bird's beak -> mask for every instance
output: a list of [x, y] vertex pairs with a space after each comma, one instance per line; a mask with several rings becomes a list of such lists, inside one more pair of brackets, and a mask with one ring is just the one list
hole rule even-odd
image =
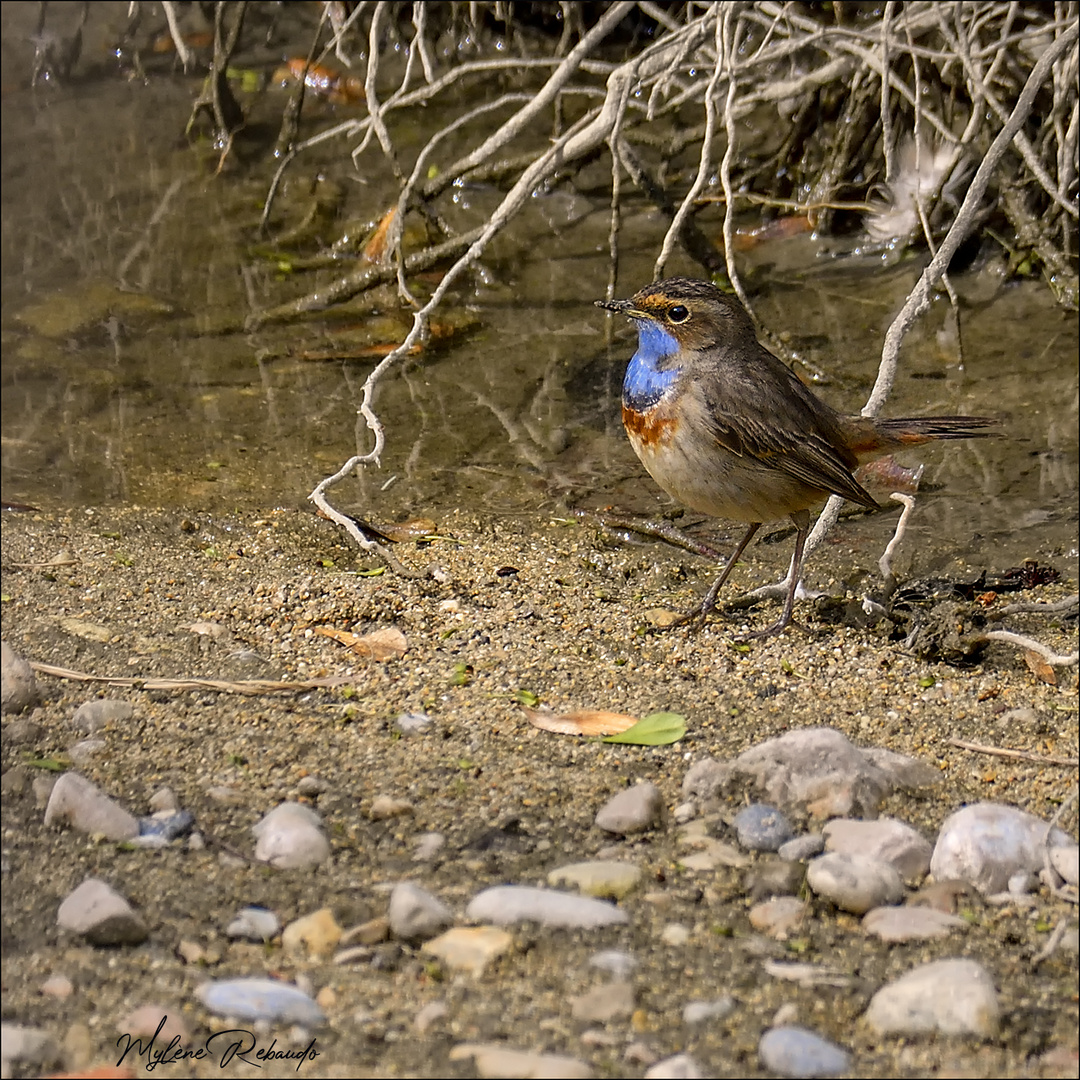
[[643, 318], [647, 317], [646, 313], [636, 309], [630, 300], [613, 300], [611, 301], [601, 300], [594, 301], [595, 306], [614, 312], [623, 314], [633, 318]]

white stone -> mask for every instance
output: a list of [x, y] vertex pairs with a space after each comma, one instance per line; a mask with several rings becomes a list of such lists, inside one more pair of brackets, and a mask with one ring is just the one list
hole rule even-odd
[[1000, 1012], [996, 991], [991, 977], [981, 965], [970, 959], [948, 959], [922, 965], [882, 988], [872, 997], [865, 1019], [878, 1033], [917, 1034], [937, 1032], [948, 1035], [974, 1035], [989, 1039], [997, 1036]]

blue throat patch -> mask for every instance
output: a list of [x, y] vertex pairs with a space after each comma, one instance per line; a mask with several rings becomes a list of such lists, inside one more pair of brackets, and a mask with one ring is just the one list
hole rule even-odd
[[624, 378], [622, 397], [624, 405], [636, 411], [643, 411], [657, 404], [679, 376], [681, 369], [675, 368], [660, 371], [658, 365], [661, 360], [679, 351], [679, 345], [676, 339], [655, 322], [641, 319], [635, 321], [639, 339], [639, 345], [627, 368]]

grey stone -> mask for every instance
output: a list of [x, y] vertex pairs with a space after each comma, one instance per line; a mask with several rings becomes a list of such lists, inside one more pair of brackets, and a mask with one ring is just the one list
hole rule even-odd
[[83, 833], [103, 836], [112, 841], [120, 842], [133, 839], [140, 833], [137, 819], [88, 780], [77, 773], [69, 772], [58, 778], [52, 788], [44, 816], [45, 825], [64, 823]]
[[824, 836], [818, 833], [809, 833], [794, 838], [781, 845], [777, 853], [783, 860], [804, 862], [823, 852], [825, 847]]
[[632, 786], [616, 794], [597, 813], [595, 823], [599, 828], [614, 834], [627, 835], [647, 830], [658, 822], [662, 807], [662, 798], [659, 789], [651, 783], [646, 782]]
[[969, 924], [960, 917], [925, 906], [904, 905], [872, 908], [863, 918], [862, 925], [865, 931], [889, 943], [898, 943], [944, 937], [958, 930], [966, 930]]
[[736, 816], [733, 822], [739, 844], [748, 850], [774, 852], [793, 835], [793, 830], [783, 813], [774, 807], [759, 803], [755, 803], [743, 808]]
[[71, 721], [72, 725], [90, 735], [95, 735], [110, 724], [123, 724], [134, 716], [134, 707], [126, 701], [111, 699], [96, 699], [82, 703], [75, 712]]
[[246, 1021], [263, 1021], [301, 1024], [313, 1027], [325, 1023], [325, 1015], [314, 1000], [296, 987], [269, 978], [240, 978], [206, 983], [197, 989], [197, 995], [209, 1011], [219, 1016]]
[[830, 901], [843, 910], [861, 915], [872, 908], [887, 904], [899, 904], [904, 896], [904, 886], [899, 874], [890, 864], [862, 856], [828, 853], [809, 862], [806, 881], [814, 893]]
[[330, 846], [321, 828], [321, 820], [316, 812], [303, 804], [285, 801], [266, 814], [251, 830], [257, 839], [254, 857], [282, 869], [310, 869], [325, 862], [330, 857]]
[[5, 640], [0, 643], [0, 710], [5, 715], [22, 712], [36, 703], [40, 696], [33, 670], [30, 664], [15, 652]]
[[437, 935], [454, 921], [453, 913], [446, 905], [425, 890], [410, 882], [401, 882], [395, 886], [390, 899], [388, 916], [392, 933], [398, 938], [407, 941], [428, 939]]
[[931, 844], [912, 827], [896, 819], [884, 818], [868, 821], [841, 818], [830, 821], [823, 828], [827, 851], [866, 856], [892, 864], [906, 882], [913, 883], [924, 877], [929, 869], [932, 852]]
[[992, 978], [980, 964], [970, 959], [948, 959], [923, 964], [880, 989], [872, 998], [865, 1016], [871, 1027], [883, 1034], [926, 1034], [934, 1032], [949, 1035], [974, 1035], [989, 1039], [996, 1036], [999, 1028], [1000, 1010]]
[[628, 923], [628, 917], [625, 911], [605, 901], [583, 896], [534, 887], [509, 885], [492, 887], [479, 893], [469, 904], [466, 913], [470, 920], [504, 925], [529, 921], [550, 927], [589, 928]]
[[100, 878], [87, 878], [63, 900], [58, 910], [57, 921], [60, 928], [79, 934], [94, 946], [138, 945], [148, 937], [148, 930], [141, 916], [134, 910], [126, 899]]
[[847, 1071], [850, 1065], [850, 1055], [847, 1051], [812, 1031], [799, 1027], [774, 1027], [763, 1035], [759, 1044], [759, 1056], [765, 1069], [783, 1076], [798, 1077], [833, 1076]]

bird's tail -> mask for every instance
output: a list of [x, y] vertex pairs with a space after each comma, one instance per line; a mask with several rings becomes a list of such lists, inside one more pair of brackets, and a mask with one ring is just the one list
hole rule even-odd
[[877, 419], [873, 423], [878, 433], [888, 438], [895, 438], [900, 444], [915, 445], [932, 440], [998, 437], [1001, 431], [992, 430], [1000, 427], [1000, 419], [985, 417], [951, 416], [933, 416], [929, 417]]

